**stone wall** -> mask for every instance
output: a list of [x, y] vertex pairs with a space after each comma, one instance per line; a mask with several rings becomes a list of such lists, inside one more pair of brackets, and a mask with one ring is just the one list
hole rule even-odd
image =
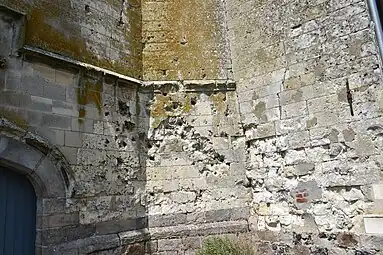
[[[68, 161], [70, 176], [65, 194], [53, 199], [42, 199], [38, 219], [38, 254], [193, 254], [206, 237], [219, 234], [240, 235], [251, 239], [261, 254], [377, 254], [383, 250], [381, 236], [375, 234], [382, 232], [382, 122], [383, 100], [380, 63], [366, 4], [362, 1], [294, 1], [238, 1], [142, 1], [142, 35], [143, 51], [139, 50], [141, 33], [141, 7], [137, 1], [94, 1], [84, 2], [4, 1], [0, 3], [26, 12], [26, 16], [0, 7], [0, 116], [27, 133], [46, 138]], [[47, 15], [34, 26], [29, 25], [38, 18], [39, 7], [50, 9], [56, 17]], [[60, 43], [60, 35], [50, 28], [58, 29], [75, 47], [75, 52]], [[74, 60], [80, 60], [118, 73], [87, 68]], [[138, 77], [143, 73], [144, 82], [120, 74]], [[49, 40], [42, 36], [46, 33], [54, 36]], [[32, 48], [27, 45], [45, 49], [39, 52]], [[90, 52], [99, 58], [88, 58]], [[67, 55], [68, 59], [59, 58], [60, 54]], [[78, 33], [68, 33], [74, 28]]]
[[25, 44], [30, 47], [41, 49], [69, 57], [73, 59], [141, 79], [142, 68], [141, 23], [141, 4], [139, 0], [120, 1], [116, 0], [53, 0], [28, 1], [24, 0], [1, 0], [0, 4], [26, 14]]
[[200, 84], [176, 82], [172, 84], [164, 84], [158, 85], [159, 89], [155, 89], [154, 99], [151, 105], [151, 118], [148, 136], [149, 140], [148, 155], [146, 168], [147, 180], [149, 227], [173, 226], [187, 224], [203, 224], [213, 222], [247, 220], [248, 214], [249, 192], [243, 185], [244, 169], [244, 141], [238, 113], [238, 106], [233, 84]]
[[383, 233], [380, 193], [382, 170], [382, 114], [383, 110], [382, 83], [379, 58], [365, 1], [244, 1], [228, 0], [228, 27], [230, 35], [234, 77], [237, 82], [237, 91], [246, 140], [246, 176], [252, 189], [252, 204], [250, 221], [252, 230], [268, 234], [258, 240], [280, 242], [274, 248], [284, 254], [301, 249], [307, 254], [347, 254], [342, 248], [349, 248], [348, 254], [374, 254], [374, 248], [378, 250], [382, 248], [379, 242], [372, 243], [365, 233]]
[[162, 1], [154, 0], [142, 0], [142, 25], [143, 33], [142, 37], [143, 47], [143, 67], [144, 71], [143, 76], [145, 80], [179, 80], [220, 79], [225, 80], [231, 77], [231, 64], [229, 47], [226, 33], [225, 2], [217, 0], [166, 0]]
[[[67, 192], [54, 197], [40, 199], [41, 204], [38, 211], [38, 232], [37, 236], [38, 254], [82, 254], [109, 247], [123, 246], [131, 241], [127, 231], [143, 229], [147, 228], [147, 221], [145, 201], [146, 172], [145, 151], [146, 136], [150, 121], [144, 109], [148, 101], [147, 95], [138, 93], [139, 84], [67, 63], [28, 51], [13, 51], [17, 46], [10, 39], [17, 38], [21, 16], [11, 11], [2, 11], [0, 19], [0, 27], [2, 28], [1, 49], [4, 64], [0, 70], [0, 115], [26, 132], [43, 137], [63, 154], [68, 162], [71, 175]], [[139, 239], [145, 238], [146, 234], [142, 232]], [[44, 177], [48, 178], [52, 173], [47, 172]], [[61, 185], [49, 182], [44, 185]]]
[[[51, 246], [89, 237], [94, 235], [101, 236], [113, 234], [114, 241], [119, 241], [117, 234], [126, 231], [147, 228], [145, 197], [146, 178], [143, 145], [146, 132], [145, 117], [138, 114], [136, 110], [143, 99], [137, 93], [137, 85], [107, 79], [100, 74], [95, 76], [83, 70], [71, 72], [56, 66], [52, 67], [41, 63], [37, 59], [25, 56], [25, 60], [15, 60], [14, 66], [10, 61], [4, 76], [6, 80], [1, 92], [0, 109], [1, 115], [24, 129], [46, 138], [61, 151], [68, 161], [73, 174], [71, 195], [53, 203], [49, 199], [43, 202], [44, 211], [42, 216], [44, 227], [50, 229], [38, 233], [46, 246]], [[98, 238], [93, 242], [100, 243]], [[109, 236], [103, 242], [109, 241]]]
[[[5, 122], [9, 121], [26, 132], [43, 137], [66, 158], [71, 176], [66, 192], [58, 197], [40, 198], [42, 209], [38, 211], [37, 254], [131, 254], [135, 252], [166, 254], [179, 251], [172, 243], [183, 243], [186, 236], [195, 237], [248, 231], [249, 204], [249, 190], [243, 186], [245, 146], [234, 83], [227, 80], [194, 80], [174, 82], [143, 82], [123, 76], [106, 74], [48, 54], [22, 48], [23, 15], [2, 8], [0, 25], [4, 32], [0, 38], [2, 43], [1, 52], [3, 64], [0, 70], [0, 113]], [[185, 245], [184, 251], [198, 248]]]

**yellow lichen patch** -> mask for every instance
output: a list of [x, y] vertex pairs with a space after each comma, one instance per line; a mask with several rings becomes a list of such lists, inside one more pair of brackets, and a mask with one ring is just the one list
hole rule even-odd
[[226, 100], [226, 96], [224, 93], [220, 92], [219, 93], [213, 94], [210, 97], [210, 99], [213, 103], [214, 107], [216, 110], [218, 114], [223, 114], [226, 112], [227, 106]]
[[186, 113], [190, 112], [192, 109], [191, 99], [190, 99], [189, 95], [185, 95], [184, 99], [183, 112]]
[[129, 17], [129, 29], [124, 33], [126, 40], [130, 42], [132, 53], [132, 57], [131, 55], [127, 55], [125, 60], [130, 62], [132, 65], [131, 70], [132, 68], [132, 76], [142, 78], [142, 52], [143, 46], [141, 41], [142, 33], [142, 20], [141, 13], [140, 4], [138, 0], [131, 0], [130, 3], [135, 8], [129, 8], [126, 12], [127, 17]]
[[[62, 53], [74, 58], [77, 56], [82, 56], [86, 54], [86, 47], [84, 42], [80, 39], [77, 33], [73, 27], [71, 35], [67, 36], [57, 30], [50, 25], [46, 23], [46, 19], [47, 15], [46, 11], [34, 8], [31, 12], [27, 22], [26, 37], [27, 43], [40, 47], [49, 49], [58, 53]], [[55, 12], [52, 10], [53, 14]]]
[[191, 101], [189, 96], [185, 94], [175, 94], [165, 95], [159, 94], [155, 96], [154, 102], [151, 107], [151, 116], [154, 120], [152, 124], [152, 128], [157, 128], [162, 121], [168, 117], [185, 115], [185, 114], [189, 113], [192, 109]]
[[191, 0], [181, 0], [177, 1], [163, 1], [159, 2], [147, 1], [143, 1], [143, 13], [157, 13], [150, 15], [159, 19], [154, 22], [151, 20], [146, 20], [143, 16], [143, 40], [147, 49], [151, 49], [150, 44], [166, 44], [166, 50], [158, 51], [145, 50], [143, 53], [143, 58], [144, 80], [198, 79], [212, 79], [221, 78], [222, 72], [224, 68], [226, 44], [223, 33], [223, 27], [222, 23], [224, 19], [222, 11], [219, 10], [220, 2], [215, 0], [211, 1], [201, 0], [189, 1]]
[[[120, 41], [104, 38], [111, 41], [91, 41], [84, 29], [84, 23], [90, 27], [94, 26], [94, 31], [97, 31], [97, 24], [93, 24], [91, 19], [87, 18], [83, 13], [75, 13], [83, 10], [75, 9], [70, 0], [53, 0], [49, 1], [45, 0], [34, 1], [20, 0], [4, 0], [6, 6], [27, 14], [25, 41], [27, 45], [53, 52], [64, 56], [123, 74], [139, 78], [142, 76], [142, 63], [141, 56], [142, 52], [141, 37], [141, 24], [140, 7], [138, 3], [137, 8], [127, 8], [126, 16], [129, 24], [123, 24], [124, 29], [123, 33], [125, 40]], [[93, 48], [100, 48], [98, 44], [103, 44], [108, 45], [114, 42], [114, 48], [100, 47], [106, 51], [96, 52]], [[107, 0], [108, 4], [121, 9], [121, 1], [113, 0]], [[109, 51], [114, 51], [119, 52], [119, 58], [111, 60]], [[111, 31], [121, 32], [121, 27], [116, 26], [105, 28]], [[105, 23], [118, 22], [113, 19]], [[108, 15], [104, 15], [105, 19], [111, 19]], [[132, 4], [138, 2], [131, 0]]]
[[2, 0], [0, 4], [23, 13], [25, 13], [30, 9], [31, 5], [28, 1], [22, 0]]
[[107, 2], [113, 6], [120, 8], [121, 8], [121, 4], [122, 5], [120, 0], [106, 0]]
[[78, 117], [81, 119], [85, 117], [86, 115], [86, 111], [84, 107], [82, 107], [89, 104], [93, 104], [98, 109], [98, 113], [101, 114], [102, 101], [102, 97], [101, 93], [102, 89], [102, 82], [100, 81], [95, 81], [85, 80], [84, 82], [80, 83], [80, 87], [78, 88], [77, 89], [77, 102], [79, 105], [79, 113]]

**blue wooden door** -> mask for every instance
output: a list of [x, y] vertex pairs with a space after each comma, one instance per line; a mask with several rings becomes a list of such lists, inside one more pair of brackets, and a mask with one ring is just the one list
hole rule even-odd
[[28, 180], [22, 175], [8, 169], [2, 168], [0, 165], [0, 255], [35, 255], [36, 216], [36, 197], [34, 189]]

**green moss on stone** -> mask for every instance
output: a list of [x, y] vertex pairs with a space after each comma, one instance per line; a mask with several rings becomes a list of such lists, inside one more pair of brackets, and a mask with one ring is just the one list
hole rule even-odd
[[[140, 78], [142, 71], [141, 48], [141, 17], [139, 8], [129, 9], [128, 14], [130, 24], [126, 26], [131, 28], [125, 31], [125, 35], [129, 43], [126, 47], [121, 43], [119, 51], [123, 52], [127, 52], [131, 51], [132, 54], [126, 53], [127, 55], [116, 61], [109, 60], [108, 56], [102, 56], [98, 55], [87, 46], [87, 39], [81, 33], [81, 24], [85, 15], [73, 13], [73, 9], [69, 0], [36, 1], [32, 2], [24, 0], [5, 0], [5, 5], [12, 8], [27, 14], [25, 44], [46, 50], [84, 62], [120, 73], [122, 74]], [[116, 5], [119, 3], [119, 8], [121, 8], [121, 2], [116, 0], [108, 0], [109, 4]]]
[[77, 89], [77, 102], [79, 105], [79, 114], [78, 116], [80, 119], [85, 118], [86, 114], [86, 110], [83, 106], [90, 104], [94, 104], [98, 110], [98, 112], [101, 116], [102, 100], [102, 93], [101, 95], [102, 87], [102, 82], [100, 81], [96, 81], [92, 82], [92, 81], [87, 79], [83, 82], [80, 83], [80, 87], [78, 88]]
[[210, 96], [210, 100], [213, 102], [214, 106], [218, 113], [223, 114], [224, 114], [227, 108], [226, 100], [226, 96], [224, 93], [220, 92], [218, 93], [213, 94]]
[[21, 117], [14, 111], [7, 110], [2, 108], [1, 110], [0, 108], [0, 117], [4, 118], [13, 123], [19, 127], [23, 129], [27, 129], [29, 126], [28, 122], [24, 119]]
[[152, 128], [157, 128], [162, 121], [169, 117], [175, 116], [179, 116], [184, 115], [188, 113], [192, 110], [192, 104], [191, 106], [190, 96], [186, 94], [180, 95], [176, 94], [165, 95], [159, 94], [155, 96], [154, 103], [151, 108], [151, 116], [154, 120], [152, 124]]

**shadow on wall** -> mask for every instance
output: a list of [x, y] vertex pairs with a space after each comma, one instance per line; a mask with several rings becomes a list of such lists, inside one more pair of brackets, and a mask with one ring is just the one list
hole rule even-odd
[[[68, 178], [69, 184], [65, 188], [46, 197], [42, 196], [38, 203], [37, 221], [36, 254], [99, 254], [106, 250], [116, 254], [128, 253], [132, 250], [143, 249], [144, 245], [136, 244], [148, 239], [145, 193], [146, 179], [146, 137], [150, 119], [144, 107], [152, 94], [138, 92], [138, 84], [128, 83], [117, 78], [34, 53], [22, 51], [16, 53], [16, 42], [12, 40], [20, 35], [19, 15], [7, 15], [8, 11], [0, 11], [0, 28], [2, 28], [0, 52], [6, 61], [6, 67], [0, 70], [0, 117], [9, 120], [19, 133], [12, 132], [10, 137], [19, 140], [27, 139], [26, 134], [39, 137], [65, 156], [68, 161], [67, 168], [71, 174]], [[45, 167], [38, 174], [33, 166], [28, 171], [34, 175], [41, 175], [42, 186], [53, 187], [63, 187], [66, 178], [54, 171], [55, 167]], [[31, 145], [25, 143], [25, 151], [12, 147], [15, 152], [20, 152], [27, 158]], [[56, 164], [53, 159], [46, 164]], [[5, 151], [10, 152], [8, 146]]]
[[71, 0], [54, 0], [50, 1], [38, 0], [33, 1], [21, 0], [1, 0], [0, 5], [4, 5], [18, 12], [25, 13], [26, 20], [25, 24], [26, 28], [24, 40], [27, 45], [59, 54], [74, 59], [130, 76], [140, 78], [142, 70], [141, 51], [141, 6], [133, 1], [85, 1]]

